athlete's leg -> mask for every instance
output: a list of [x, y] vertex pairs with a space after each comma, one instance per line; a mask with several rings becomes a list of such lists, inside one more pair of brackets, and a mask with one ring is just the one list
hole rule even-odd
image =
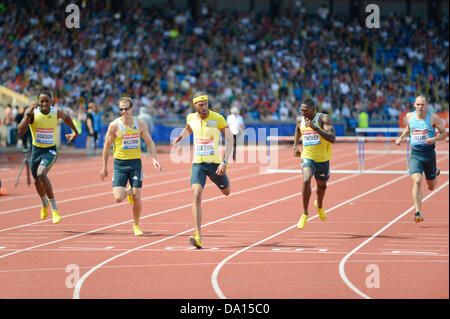
[[37, 173], [41, 159], [39, 152], [40, 151], [36, 151], [33, 147], [32, 151], [30, 163], [30, 168], [32, 176], [33, 176], [35, 188], [41, 200], [42, 204], [40, 215], [41, 220], [42, 220], [46, 219], [48, 215], [48, 211], [49, 203], [44, 186], [41, 180], [38, 178]]
[[44, 187], [41, 181], [36, 177], [34, 181], [35, 188], [37, 192], [40, 197], [42, 204], [40, 215], [41, 220], [42, 220], [46, 219], [48, 215], [48, 211], [49, 203], [47, 195], [46, 195]]
[[320, 208], [324, 207], [323, 206], [323, 201], [325, 194], [325, 193], [327, 186], [327, 181], [323, 181], [318, 179], [316, 179], [317, 187], [316, 194], [317, 192], [317, 206]]
[[432, 180], [430, 180], [426, 179], [426, 181], [428, 188], [430, 191], [434, 190], [434, 189], [436, 186], [438, 182], [438, 178], [436, 175], [436, 178]]
[[327, 182], [330, 176], [329, 164], [329, 160], [325, 162], [315, 164], [317, 165], [317, 166], [315, 174], [315, 178], [317, 186], [317, 191], [316, 189], [317, 197], [317, 203], [316, 203], [319, 210], [323, 207], [323, 201], [325, 194], [325, 193], [327, 186]]
[[438, 181], [438, 177], [440, 173], [440, 169], [437, 168], [436, 161], [436, 157], [435, 153], [434, 153], [428, 162], [424, 163], [424, 173], [426, 182], [429, 190], [432, 191], [436, 186]]
[[35, 179], [34, 183], [35, 187], [35, 188], [37, 192], [41, 198], [45, 196], [46, 194], [44, 187], [40, 179]]
[[134, 223], [135, 225], [139, 225], [140, 218], [142, 209], [141, 192], [141, 188], [131, 188], [131, 189], [133, 196], [133, 209], [132, 207], [133, 213]]
[[132, 194], [132, 190], [130, 189], [126, 189], [125, 187], [121, 186], [116, 186], [114, 187], [113, 188], [113, 195], [116, 202], [119, 203], [123, 201], [127, 196]]
[[[50, 168], [51, 167], [39, 166], [37, 170], [37, 176], [47, 197], [52, 209], [52, 219], [54, 224], [58, 223], [61, 219], [54, 195], [51, 183], [47, 175]], [[41, 219], [43, 219], [44, 215], [43, 217], [41, 213]]]
[[231, 192], [230, 187], [230, 183], [228, 178], [226, 174], [220, 176], [215, 173], [219, 164], [212, 164], [208, 166], [208, 170], [207, 175], [210, 179], [221, 191], [224, 195], [228, 196]]
[[414, 205], [417, 213], [421, 211], [422, 197], [421, 185], [422, 179], [422, 174], [418, 173], [415, 173], [411, 175], [413, 183], [412, 192], [412, 194]]
[[[54, 198], [54, 195], [51, 183], [47, 175], [48, 171], [48, 168], [44, 166], [39, 166], [37, 170], [37, 177], [40, 185], [35, 188], [37, 188], [42, 189], [47, 196], [49, 200]], [[41, 196], [40, 190], [37, 191], [42, 198], [43, 194]]]
[[311, 195], [311, 181], [313, 174], [311, 167], [303, 167], [302, 171], [303, 173], [302, 193], [303, 205], [303, 210], [304, 214], [308, 215], [308, 210], [309, 202]]
[[203, 188], [201, 184], [192, 184], [191, 186], [193, 193], [192, 215], [193, 216], [194, 226], [195, 233], [200, 237], [201, 237], [201, 228], [202, 214], [202, 210], [201, 205]]

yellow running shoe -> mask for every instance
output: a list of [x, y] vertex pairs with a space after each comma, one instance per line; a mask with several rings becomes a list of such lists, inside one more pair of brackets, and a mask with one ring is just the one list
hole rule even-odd
[[[127, 195], [127, 199], [130, 204], [133, 205], [134, 203], [133, 195], [131, 194], [132, 195]], [[131, 187], [128, 187], [127, 190], [131, 189]]]
[[41, 209], [41, 213], [40, 216], [41, 220], [45, 220], [47, 218], [48, 214], [48, 208], [50, 205], [50, 203], [49, 200], [46, 207], [43, 206]]
[[189, 237], [189, 241], [190, 245], [191, 245], [197, 248], [197, 249], [201, 249], [202, 247], [202, 242], [200, 236], [199, 237], [197, 233], [194, 233], [194, 235]]
[[60, 222], [61, 218], [59, 214], [59, 211], [57, 210], [52, 209], [52, 220], [53, 224], [56, 224]]
[[140, 229], [138, 225], [134, 225], [133, 227], [134, 235], [138, 236], [142, 236], [143, 234], [143, 233]]
[[325, 212], [323, 208], [324, 207], [320, 208], [318, 206], [317, 199], [315, 202], [314, 200], [314, 205], [318, 212], [319, 216], [322, 221], [325, 221], [326, 219], [326, 217]]
[[304, 228], [305, 225], [308, 218], [308, 215], [304, 214], [303, 213], [299, 221], [298, 222], [297, 226], [300, 230]]

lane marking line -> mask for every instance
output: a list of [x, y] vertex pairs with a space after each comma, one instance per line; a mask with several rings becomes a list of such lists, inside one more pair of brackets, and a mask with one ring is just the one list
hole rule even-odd
[[[412, 206], [375, 233], [369, 238], [363, 242], [351, 251], [340, 261], [339, 266], [339, 273], [342, 279], [347, 286], [357, 294], [362, 297], [366, 299], [372, 299], [356, 287], [351, 282], [348, 278], [345, 273], [345, 264], [350, 257], [355, 253], [380, 234], [385, 230], [391, 226], [397, 221], [415, 209], [414, 206]], [[424, 202], [449, 184], [449, 181], [446, 181], [445, 183], [423, 198], [422, 202]]]
[[[80, 299], [80, 291], [82, 286], [84, 282], [93, 272], [109, 262], [127, 254], [146, 247], [175, 238], [181, 235], [192, 232], [194, 229], [192, 228], [187, 230], [171, 236], [161, 239], [157, 241], [148, 243], [144, 245], [140, 246], [134, 248], [112, 257], [93, 267], [79, 279], [74, 289], [73, 296], [74, 299]], [[264, 204], [227, 216], [203, 225], [201, 227], [206, 227], [237, 216], [272, 205], [273, 204], [298, 196], [302, 192], [298, 192], [287, 196]], [[354, 174], [342, 178], [330, 183], [330, 185], [358, 176], [358, 174]], [[274, 183], [271, 183], [270, 186], [274, 185]], [[294, 178], [296, 179], [299, 177], [295, 176]], [[194, 249], [196, 247], [191, 247]], [[187, 205], [190, 206], [191, 204]]]
[[[243, 252], [264, 242], [280, 235], [298, 226], [296, 224], [287, 228], [264, 239], [235, 252], [224, 259], [217, 265], [212, 274], [211, 278], [211, 282], [214, 290], [220, 299], [227, 299], [220, 288], [218, 282], [218, 275], [221, 269], [229, 260]], [[390, 181], [351, 198], [327, 210], [327, 214], [328, 213], [344, 205], [362, 197], [366, 195], [381, 189], [402, 179], [407, 176], [400, 176]], [[308, 218], [310, 220], [318, 217], [318, 215], [315, 215]], [[359, 175], [358, 173], [354, 175]], [[349, 176], [354, 176], [353, 174]]]

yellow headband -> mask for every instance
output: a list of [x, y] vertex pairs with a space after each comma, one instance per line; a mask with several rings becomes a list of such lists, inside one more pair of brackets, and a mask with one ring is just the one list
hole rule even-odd
[[193, 98], [193, 104], [194, 104], [201, 101], [206, 101], [208, 100], [208, 96], [207, 95], [203, 95], [198, 97]]

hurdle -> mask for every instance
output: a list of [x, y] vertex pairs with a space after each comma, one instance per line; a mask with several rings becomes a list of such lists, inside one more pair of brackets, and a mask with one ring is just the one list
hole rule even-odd
[[[355, 142], [356, 146], [355, 152], [358, 156], [358, 169], [344, 170], [335, 170], [331, 169], [329, 173], [340, 174], [395, 174], [401, 175], [408, 174], [409, 169], [410, 149], [410, 143], [409, 138], [406, 138], [406, 151], [393, 151], [389, 149], [382, 151], [374, 151], [366, 150], [366, 142], [376, 142], [395, 143], [396, 137], [386, 136], [336, 136], [336, 142]], [[369, 170], [365, 168], [365, 162], [366, 158], [365, 154], [398, 154], [402, 155], [405, 154], [406, 168], [403, 170]], [[284, 169], [276, 167], [271, 167], [270, 163], [275, 162], [271, 160], [273, 152], [271, 152], [273, 145], [278, 146], [279, 142], [287, 143], [291, 142], [293, 145], [294, 136], [267, 136], [267, 167], [263, 172], [268, 174], [275, 173], [301, 173], [301, 169]], [[437, 154], [444, 154], [448, 155], [449, 151], [436, 151]], [[448, 175], [450, 172], [441, 170], [441, 174]], [[392, 132], [398, 132], [395, 128]]]

